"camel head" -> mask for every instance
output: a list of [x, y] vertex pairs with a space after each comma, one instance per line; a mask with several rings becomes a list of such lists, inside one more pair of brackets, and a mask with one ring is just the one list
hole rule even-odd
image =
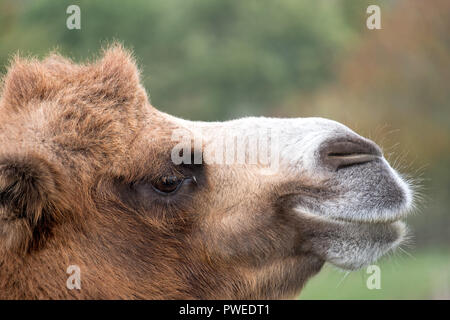
[[[180, 119], [159, 111], [151, 105], [139, 80], [139, 72], [130, 54], [115, 44], [96, 63], [76, 64], [55, 54], [42, 61], [15, 58], [5, 77], [0, 105], [0, 248], [1, 254], [0, 297], [19, 298], [291, 298], [297, 295], [307, 280], [327, 262], [344, 269], [354, 270], [370, 264], [402, 243], [406, 234], [404, 219], [413, 205], [413, 194], [409, 185], [387, 162], [380, 147], [338, 122], [320, 118], [246, 118], [223, 122], [199, 122]], [[81, 288], [72, 290], [66, 286], [67, 268], [70, 264], [80, 267]]]

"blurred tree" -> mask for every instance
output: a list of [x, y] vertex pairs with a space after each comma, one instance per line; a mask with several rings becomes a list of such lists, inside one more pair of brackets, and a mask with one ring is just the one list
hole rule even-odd
[[[145, 72], [144, 81], [154, 104], [166, 111], [189, 118], [208, 119], [221, 119], [264, 112], [277, 101], [296, 92], [315, 90], [333, 77], [332, 68], [345, 44], [352, 39], [353, 32], [344, 19], [341, 5], [344, 1], [252, 0], [246, 1], [199, 0], [131, 1], [108, 0], [86, 1], [23, 1], [3, 0], [1, 4], [7, 18], [0, 20], [0, 30], [7, 28], [8, 32], [0, 32], [0, 64], [4, 67], [8, 57], [18, 50], [28, 53], [43, 55], [51, 48], [58, 48], [61, 52], [77, 59], [92, 56], [106, 42], [116, 39], [133, 48]], [[66, 7], [75, 3], [81, 7], [81, 30], [67, 30], [66, 25]]]

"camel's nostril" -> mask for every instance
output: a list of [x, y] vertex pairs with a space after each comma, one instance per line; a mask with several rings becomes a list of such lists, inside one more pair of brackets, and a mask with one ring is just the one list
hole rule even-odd
[[382, 153], [379, 147], [374, 143], [369, 140], [363, 139], [347, 138], [345, 139], [336, 139], [325, 141], [322, 145], [320, 151], [320, 156], [322, 161], [325, 166], [333, 170], [337, 170], [341, 168], [353, 165], [366, 163], [381, 157]]
[[328, 157], [328, 161], [332, 163], [333, 168], [338, 169], [352, 165], [366, 163], [374, 160], [378, 157], [377, 156], [369, 154], [353, 154], [349, 155], [340, 155], [330, 156]]

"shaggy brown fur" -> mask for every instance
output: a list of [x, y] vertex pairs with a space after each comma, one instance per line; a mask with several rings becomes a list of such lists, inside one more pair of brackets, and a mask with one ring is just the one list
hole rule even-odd
[[[57, 55], [51, 55], [43, 61], [15, 58], [3, 80], [0, 116], [0, 298], [15, 299], [92, 298], [96, 299], [227, 298], [274, 298], [291, 297], [300, 290], [307, 278], [319, 270], [324, 261], [311, 254], [301, 232], [303, 224], [288, 222], [293, 218], [283, 211], [283, 198], [277, 197], [297, 185], [291, 181], [280, 181], [273, 177], [260, 177], [243, 167], [227, 168], [211, 165], [174, 165], [170, 158], [172, 130], [180, 125], [150, 105], [139, 79], [139, 73], [130, 54], [117, 44], [106, 50], [99, 61], [87, 64], [76, 64]], [[168, 175], [186, 177], [195, 175], [197, 183], [190, 183], [174, 197], [161, 198], [149, 191], [149, 185]], [[81, 290], [69, 290], [66, 286], [68, 265], [78, 265], [81, 269]]]

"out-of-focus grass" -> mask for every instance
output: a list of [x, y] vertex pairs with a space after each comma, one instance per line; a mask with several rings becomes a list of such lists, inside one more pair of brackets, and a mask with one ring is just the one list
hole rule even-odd
[[368, 290], [366, 283], [371, 274], [367, 273], [365, 269], [347, 274], [330, 265], [325, 265], [321, 272], [309, 281], [298, 299], [450, 299], [450, 251], [446, 250], [432, 250], [415, 252], [410, 255], [400, 252], [377, 263], [381, 270], [381, 289]]

